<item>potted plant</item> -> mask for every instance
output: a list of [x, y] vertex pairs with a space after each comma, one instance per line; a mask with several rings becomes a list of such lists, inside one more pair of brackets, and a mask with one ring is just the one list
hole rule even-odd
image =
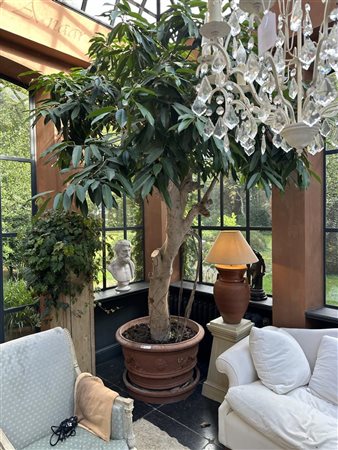
[[[46, 150], [46, 155], [65, 172], [69, 172], [64, 191], [56, 195], [53, 206], [68, 208], [72, 202], [86, 215], [88, 211], [87, 201], [110, 208], [116, 206], [115, 197], [123, 192], [132, 197], [139, 193], [144, 200], [154, 189], [158, 190], [167, 207], [167, 237], [162, 247], [152, 252], [153, 270], [150, 279], [148, 303], [150, 336], [153, 343], [162, 346], [172, 339], [173, 332], [168, 303], [168, 295], [173, 261], [190, 231], [193, 220], [199, 214], [209, 216], [210, 194], [220, 173], [242, 181], [248, 189], [256, 185], [263, 188], [268, 196], [273, 185], [283, 190], [292, 174], [299, 186], [305, 187], [309, 180], [309, 164], [305, 154], [299, 157], [293, 152], [285, 153], [269, 144], [263, 156], [257, 143], [257, 151], [250, 157], [231, 139], [231, 152], [225, 152], [222, 142], [216, 138], [207, 139], [204, 132], [206, 119], [197, 117], [191, 110], [198, 82], [195, 74], [200, 46], [199, 28], [205, 17], [205, 2], [193, 1], [179, 1], [166, 12], [157, 24], [149, 24], [145, 19], [131, 11], [127, 1], [123, 1], [111, 14], [112, 22], [118, 15], [121, 19], [106, 36], [98, 35], [93, 38], [89, 51], [92, 62], [88, 69], [75, 69], [68, 74], [62, 73], [39, 77], [31, 89], [44, 89], [50, 98], [42, 102], [37, 110], [36, 120], [41, 118], [54, 124], [63, 140]], [[189, 207], [191, 194], [204, 183], [208, 185], [202, 198]], [[139, 364], [134, 353], [127, 358], [128, 369]], [[154, 344], [137, 344], [148, 352], [154, 349]], [[166, 364], [160, 360], [154, 366], [159, 373]]]
[[69, 328], [73, 338], [77, 352], [79, 364], [82, 370], [95, 370], [93, 355], [95, 350], [94, 337], [91, 325], [93, 313], [93, 290], [92, 283], [97, 274], [98, 266], [95, 254], [100, 248], [99, 234], [100, 226], [99, 221], [92, 217], [85, 217], [73, 211], [65, 211], [61, 209], [52, 210], [46, 212], [33, 221], [32, 227], [27, 233], [23, 246], [22, 258], [24, 263], [23, 275], [32, 294], [40, 303], [40, 308], [42, 312], [42, 323], [44, 327], [55, 326], [61, 326]]

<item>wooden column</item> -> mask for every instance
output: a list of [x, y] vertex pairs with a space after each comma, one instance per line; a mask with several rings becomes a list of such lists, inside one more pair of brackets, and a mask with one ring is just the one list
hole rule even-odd
[[[323, 305], [323, 186], [313, 178], [310, 187], [305, 191], [301, 191], [290, 184], [284, 195], [274, 189], [272, 201], [272, 225], [273, 293], [273, 324], [277, 326], [300, 327], [306, 327], [305, 311], [310, 308], [319, 307]], [[311, 158], [312, 169], [321, 176], [323, 172], [323, 153]]]
[[59, 326], [63, 328], [67, 328], [71, 334], [80, 370], [84, 372], [96, 373], [95, 360], [95, 344], [94, 321], [94, 299], [92, 286], [87, 285], [80, 294], [76, 295], [76, 301], [74, 302], [69, 298], [64, 298], [63, 301], [69, 304], [69, 309], [53, 311], [50, 323], [50, 328]]

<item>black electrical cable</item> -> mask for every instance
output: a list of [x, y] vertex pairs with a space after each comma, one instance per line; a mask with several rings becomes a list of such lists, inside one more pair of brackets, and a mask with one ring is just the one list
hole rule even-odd
[[73, 436], [77, 433], [75, 429], [78, 423], [78, 419], [77, 416], [73, 416], [69, 418], [62, 421], [59, 426], [51, 426], [52, 434], [51, 438], [50, 439], [50, 444], [51, 446], [55, 446], [59, 441], [62, 441], [71, 436]]

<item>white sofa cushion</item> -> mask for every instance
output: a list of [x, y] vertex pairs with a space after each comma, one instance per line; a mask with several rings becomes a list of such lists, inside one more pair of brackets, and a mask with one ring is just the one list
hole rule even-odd
[[338, 405], [338, 339], [330, 336], [323, 336], [318, 351], [317, 358], [312, 376], [309, 383], [309, 391], [318, 397]]
[[262, 433], [272, 441], [282, 448], [289, 448], [307, 450], [313, 449], [332, 450], [338, 447], [338, 440], [337, 419], [336, 414], [333, 416], [324, 414], [311, 406], [291, 396], [285, 395], [279, 395], [264, 386], [261, 382], [258, 381], [247, 385], [238, 386], [230, 388], [225, 398], [236, 414], [255, 429]]
[[298, 387], [308, 384], [311, 374], [310, 367], [306, 357], [302, 349], [296, 340], [286, 332], [282, 330], [261, 329], [253, 327], [250, 333], [249, 343], [251, 355], [259, 378], [264, 385], [278, 394], [284, 394]]

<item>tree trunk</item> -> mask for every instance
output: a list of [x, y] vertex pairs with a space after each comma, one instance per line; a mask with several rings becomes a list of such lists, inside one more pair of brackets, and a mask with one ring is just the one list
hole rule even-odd
[[158, 342], [166, 342], [170, 336], [170, 320], [168, 298], [169, 289], [172, 272], [173, 262], [190, 229], [194, 218], [200, 213], [206, 215], [208, 214], [207, 208], [210, 203], [209, 197], [216, 180], [210, 186], [203, 198], [198, 204], [193, 206], [189, 212], [185, 214], [188, 196], [188, 194], [199, 187], [193, 180], [189, 174], [179, 187], [172, 185], [169, 192], [172, 204], [171, 208], [167, 207], [167, 221], [166, 240], [162, 247], [153, 251], [151, 255], [153, 266], [153, 270], [150, 281], [148, 300], [148, 304], [150, 320], [150, 330], [152, 339]]

